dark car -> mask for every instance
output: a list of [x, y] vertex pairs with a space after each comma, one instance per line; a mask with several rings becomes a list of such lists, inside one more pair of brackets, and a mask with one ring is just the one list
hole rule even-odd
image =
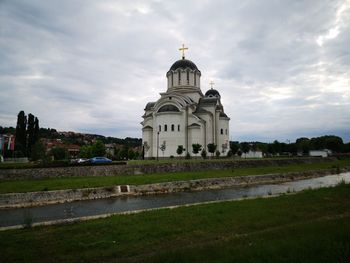
[[95, 164], [101, 164], [110, 163], [113, 161], [105, 157], [94, 157], [90, 159], [90, 163]]

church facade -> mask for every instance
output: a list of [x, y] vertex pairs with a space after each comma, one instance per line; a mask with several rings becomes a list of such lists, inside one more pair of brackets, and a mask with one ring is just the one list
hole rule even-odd
[[207, 145], [211, 143], [216, 145], [222, 156], [226, 155], [229, 149], [229, 122], [230, 118], [225, 114], [220, 95], [218, 91], [212, 88], [203, 94], [200, 87], [201, 72], [193, 62], [185, 58], [184, 53], [185, 47], [180, 49], [183, 53], [182, 58], [174, 63], [170, 68], [166, 74], [167, 82], [167, 88], [166, 92], [160, 94], [160, 98], [155, 102], [151, 102], [147, 103], [143, 117], [142, 126], [142, 139], [145, 158], [151, 158], [177, 156], [177, 150], [180, 145], [185, 149], [183, 156], [187, 153], [194, 157], [192, 144], [200, 144], [204, 150], [208, 151]]

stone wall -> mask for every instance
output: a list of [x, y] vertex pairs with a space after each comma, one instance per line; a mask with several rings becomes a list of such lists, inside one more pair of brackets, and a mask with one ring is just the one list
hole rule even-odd
[[48, 191], [21, 193], [0, 194], [0, 208], [8, 208], [32, 206], [46, 205], [47, 204], [68, 202], [80, 200], [89, 200], [94, 199], [115, 197], [125, 195], [138, 195], [161, 194], [183, 191], [196, 191], [214, 189], [220, 189], [238, 186], [242, 186], [258, 184], [280, 183], [290, 181], [316, 177], [343, 172], [350, 171], [350, 168], [345, 168], [337, 169], [333, 169], [299, 172], [271, 174], [251, 176], [216, 178], [203, 179], [184, 181], [169, 182], [141, 185], [125, 185], [91, 188]]
[[105, 176], [128, 175], [162, 173], [173, 172], [192, 171], [241, 168], [254, 167], [279, 166], [294, 164], [317, 163], [327, 161], [332, 161], [335, 159], [329, 158], [295, 158], [293, 159], [241, 160], [221, 160], [199, 161], [188, 162], [168, 163], [137, 165], [107, 165], [85, 166], [64, 167], [46, 168], [16, 169], [0, 169], [0, 180], [36, 179], [59, 177], [88, 176]]

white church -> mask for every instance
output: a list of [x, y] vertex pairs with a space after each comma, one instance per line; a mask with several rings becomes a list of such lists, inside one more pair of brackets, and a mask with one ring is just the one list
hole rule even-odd
[[211, 87], [203, 96], [200, 86], [201, 72], [193, 62], [185, 58], [184, 52], [187, 48], [183, 46], [178, 50], [182, 51], [182, 58], [174, 63], [170, 68], [166, 74], [167, 80], [167, 88], [166, 92], [160, 94], [160, 98], [155, 102], [151, 102], [147, 103], [143, 117], [142, 126], [142, 136], [145, 158], [152, 158], [177, 156], [177, 150], [180, 145], [184, 148], [184, 155], [188, 153], [194, 157], [192, 144], [200, 144], [204, 150], [208, 151], [207, 145], [211, 143], [216, 145], [222, 156], [226, 155], [229, 149], [229, 122], [230, 118], [225, 114], [221, 99], [219, 92]]

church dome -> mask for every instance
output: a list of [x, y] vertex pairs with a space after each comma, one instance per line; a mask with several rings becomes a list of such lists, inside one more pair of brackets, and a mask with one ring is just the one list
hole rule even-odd
[[193, 70], [198, 70], [197, 66], [191, 61], [183, 58], [183, 59], [177, 61], [171, 66], [169, 71], [172, 70], [174, 71], [179, 68], [186, 69], [184, 68], [189, 68]]
[[214, 89], [212, 89], [208, 90], [205, 94], [205, 97], [220, 97], [220, 95], [218, 91]]

